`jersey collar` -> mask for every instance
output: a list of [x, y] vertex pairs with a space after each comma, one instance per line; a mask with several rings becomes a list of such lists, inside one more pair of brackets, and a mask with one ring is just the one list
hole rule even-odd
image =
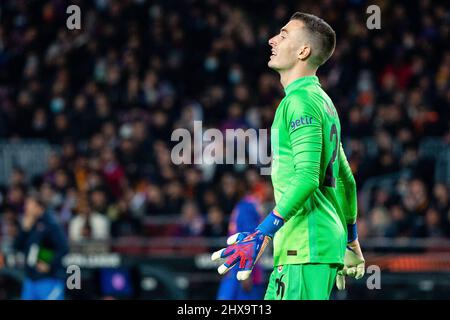
[[315, 76], [304, 76], [297, 79], [290, 83], [284, 90], [286, 95], [287, 95], [291, 92], [299, 88], [307, 85], [314, 84], [320, 85], [320, 83], [318, 77], [314, 75]]

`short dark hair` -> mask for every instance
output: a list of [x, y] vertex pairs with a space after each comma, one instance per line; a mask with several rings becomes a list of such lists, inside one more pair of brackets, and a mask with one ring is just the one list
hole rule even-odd
[[45, 210], [47, 205], [45, 201], [41, 196], [39, 193], [35, 192], [30, 192], [27, 196], [27, 197], [29, 200], [33, 200], [42, 210]]
[[[336, 36], [335, 32], [330, 25], [320, 18], [314, 15], [300, 12], [295, 12], [292, 16], [290, 20], [299, 20], [303, 22], [307, 31], [310, 36], [313, 43], [313, 49], [311, 55], [310, 62], [315, 66], [319, 66], [326, 62], [330, 57], [335, 49], [336, 41]], [[314, 52], [315, 49], [318, 52]]]

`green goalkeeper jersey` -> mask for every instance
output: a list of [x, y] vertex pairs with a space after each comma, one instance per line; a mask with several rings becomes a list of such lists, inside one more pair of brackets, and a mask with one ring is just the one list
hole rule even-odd
[[321, 87], [317, 76], [306, 76], [295, 80], [284, 89], [286, 95], [277, 108], [271, 131], [272, 151], [272, 179], [276, 204], [275, 209], [286, 221], [283, 227], [274, 236], [274, 265], [313, 263], [333, 263], [342, 264], [347, 240], [347, 223], [354, 223], [356, 219], [356, 184], [340, 143], [341, 131], [339, 117], [331, 100]]

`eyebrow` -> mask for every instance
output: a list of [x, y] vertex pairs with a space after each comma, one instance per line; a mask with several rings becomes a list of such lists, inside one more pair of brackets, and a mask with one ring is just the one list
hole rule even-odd
[[283, 32], [289, 33], [288, 32], [286, 28], [283, 28], [280, 30], [280, 33]]

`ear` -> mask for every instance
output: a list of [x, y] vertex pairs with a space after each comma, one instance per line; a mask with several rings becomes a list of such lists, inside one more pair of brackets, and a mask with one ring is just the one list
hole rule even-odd
[[304, 45], [300, 47], [297, 54], [298, 58], [299, 59], [304, 61], [305, 60], [311, 55], [311, 48], [309, 46], [305, 45]]

